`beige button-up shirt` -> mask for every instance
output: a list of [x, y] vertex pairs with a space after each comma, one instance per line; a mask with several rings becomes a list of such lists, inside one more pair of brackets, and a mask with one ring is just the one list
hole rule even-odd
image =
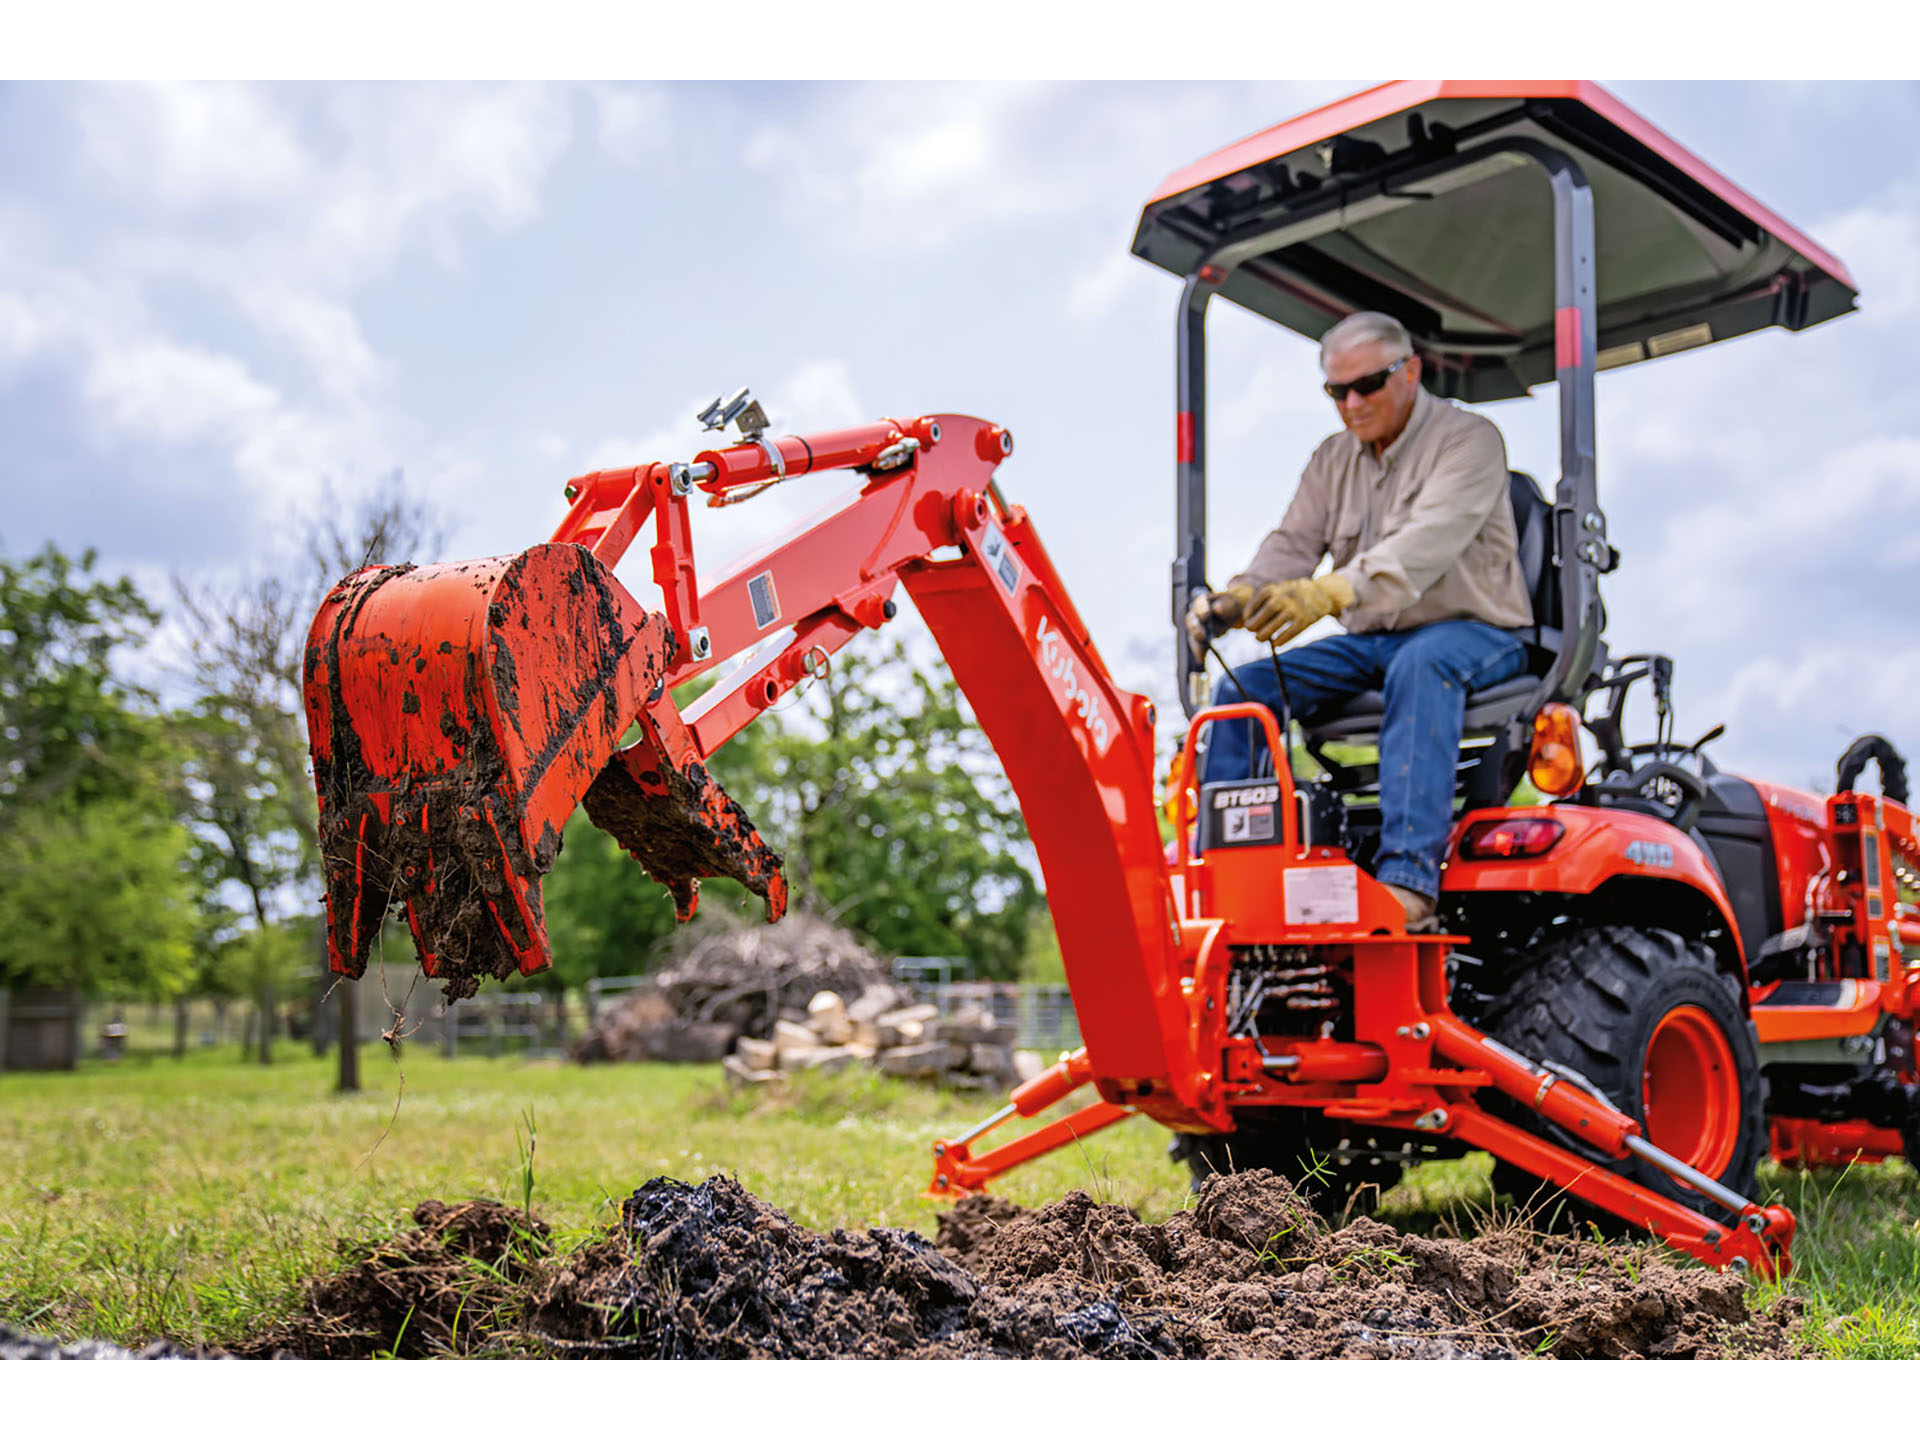
[[1340, 619], [1349, 632], [1400, 631], [1448, 619], [1475, 619], [1504, 629], [1530, 625], [1534, 617], [1518, 562], [1504, 441], [1494, 423], [1421, 390], [1405, 429], [1379, 457], [1344, 430], [1325, 439], [1312, 455], [1280, 525], [1263, 540], [1247, 570], [1229, 582], [1262, 585], [1312, 575], [1326, 554], [1357, 597]]

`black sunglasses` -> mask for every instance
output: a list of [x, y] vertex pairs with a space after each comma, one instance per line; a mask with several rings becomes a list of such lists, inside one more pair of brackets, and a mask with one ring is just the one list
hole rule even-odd
[[1325, 393], [1337, 404], [1343, 402], [1349, 392], [1355, 392], [1362, 396], [1371, 396], [1380, 390], [1391, 376], [1405, 365], [1413, 357], [1407, 356], [1385, 368], [1357, 378], [1349, 382], [1326, 382], [1323, 386]]

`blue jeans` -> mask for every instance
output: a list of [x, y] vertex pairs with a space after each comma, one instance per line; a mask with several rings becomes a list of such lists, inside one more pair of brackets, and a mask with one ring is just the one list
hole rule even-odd
[[[1279, 663], [1295, 719], [1311, 719], [1317, 711], [1370, 689], [1383, 689], [1385, 706], [1379, 735], [1381, 834], [1376, 879], [1437, 898], [1440, 863], [1452, 822], [1454, 779], [1467, 693], [1520, 675], [1525, 663], [1524, 645], [1512, 634], [1480, 622], [1453, 619], [1406, 631], [1333, 636], [1280, 654]], [[1253, 721], [1224, 721], [1210, 726], [1201, 775], [1205, 782], [1250, 778], [1256, 753], [1266, 747]], [[1278, 711], [1279, 693], [1271, 656], [1235, 668], [1220, 684], [1214, 704], [1254, 700]]]

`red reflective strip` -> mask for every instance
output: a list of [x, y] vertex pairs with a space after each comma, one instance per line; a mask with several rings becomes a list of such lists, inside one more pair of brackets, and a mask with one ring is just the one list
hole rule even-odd
[[1578, 365], [1582, 351], [1582, 330], [1581, 313], [1577, 305], [1556, 310], [1555, 326], [1556, 342], [1556, 368], [1562, 370]]
[[1177, 414], [1176, 449], [1177, 463], [1186, 464], [1192, 463], [1194, 456], [1194, 416], [1192, 412], [1184, 411]]

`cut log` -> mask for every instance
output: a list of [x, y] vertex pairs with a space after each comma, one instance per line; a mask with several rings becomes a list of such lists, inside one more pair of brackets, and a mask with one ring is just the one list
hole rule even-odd
[[1014, 1072], [1014, 1060], [1012, 1047], [999, 1044], [974, 1044], [968, 1049], [968, 1068], [977, 1073], [995, 1076], [1011, 1076]]
[[964, 1053], [960, 1048], [943, 1042], [929, 1042], [896, 1047], [878, 1052], [877, 1063], [884, 1073], [906, 1077], [938, 1076], [961, 1063]]
[[642, 1040], [647, 1058], [680, 1063], [708, 1063], [723, 1059], [732, 1049], [738, 1035], [737, 1027], [728, 1024], [675, 1021], [644, 1034]]
[[721, 1062], [727, 1083], [732, 1088], [745, 1088], [766, 1084], [778, 1079], [778, 1072], [768, 1069], [759, 1069], [750, 1065], [737, 1054], [724, 1056]]
[[784, 1067], [789, 1070], [816, 1070], [834, 1074], [860, 1062], [862, 1057], [851, 1046], [817, 1047], [810, 1050], [789, 1052], [783, 1057]]
[[808, 1007], [808, 1026], [821, 1041], [830, 1046], [844, 1045], [852, 1037], [853, 1028], [844, 999], [832, 991], [821, 991], [812, 997]]
[[808, 1026], [790, 1021], [780, 1020], [775, 1023], [771, 1042], [781, 1054], [796, 1050], [818, 1049], [820, 1042], [818, 1038]]
[[737, 1041], [735, 1053], [751, 1068], [756, 1070], [771, 1071], [778, 1068], [777, 1048], [772, 1042], [744, 1036]]

